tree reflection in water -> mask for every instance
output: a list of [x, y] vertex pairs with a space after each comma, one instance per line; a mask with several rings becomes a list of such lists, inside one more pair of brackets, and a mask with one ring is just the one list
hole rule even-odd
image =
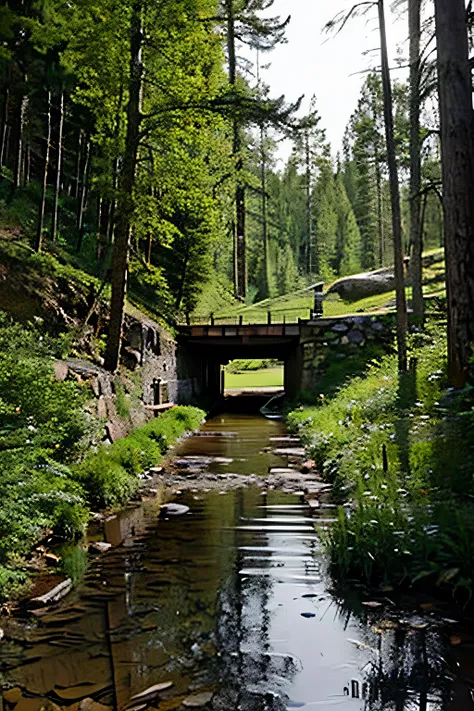
[[[240, 545], [240, 533], [236, 527], [234, 533], [235, 560], [232, 572], [220, 592], [219, 600], [217, 636], [220, 653], [219, 690], [212, 707], [217, 711], [232, 709], [243, 711], [286, 711], [289, 700], [286, 690], [293, 676], [298, 671], [298, 662], [290, 655], [273, 653], [269, 635], [271, 618], [269, 606], [274, 580], [268, 575], [245, 577], [241, 572], [244, 568], [244, 554]], [[241, 489], [235, 495], [235, 521], [240, 521], [244, 516], [244, 493]], [[266, 563], [262, 558], [261, 565]]]
[[344, 692], [347, 696], [364, 699], [364, 711], [454, 711], [456, 707], [452, 706], [454, 674], [451, 673], [450, 652], [445, 632], [438, 623], [421, 618], [396, 619], [389, 617], [383, 618], [378, 614], [368, 614], [353, 602], [349, 605], [339, 604], [339, 611], [348, 624], [352, 616], [365, 624], [364, 642], [373, 649], [373, 659], [367, 663], [359, 680], [353, 680], [351, 687], [345, 687]]

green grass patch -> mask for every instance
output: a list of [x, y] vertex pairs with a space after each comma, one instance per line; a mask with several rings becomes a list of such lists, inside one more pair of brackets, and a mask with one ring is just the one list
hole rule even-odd
[[98, 451], [87, 456], [83, 462], [74, 468], [74, 475], [87, 493], [89, 502], [96, 507], [116, 506], [124, 503], [137, 491], [140, 482], [139, 475], [152, 466], [157, 466], [170, 446], [185, 433], [197, 429], [203, 420], [205, 413], [197, 408], [181, 406], [177, 406], [155, 418], [142, 427], [135, 430], [129, 436], [117, 441], [109, 447], [102, 446]]
[[[216, 323], [237, 323], [241, 317], [244, 323], [266, 323], [270, 311], [273, 323], [282, 323], [284, 319], [288, 322], [296, 322], [300, 319], [308, 319], [313, 308], [314, 298], [312, 290], [304, 288], [285, 295], [252, 304], [241, 304], [229, 298], [229, 292], [225, 291], [226, 296], [218, 297], [218, 293], [222, 293], [222, 287], [215, 286], [206, 291], [212, 298], [203, 298], [199, 303], [192, 317], [194, 322], [209, 322], [211, 311], [214, 315]], [[369, 297], [353, 302], [347, 302], [335, 295], [324, 301], [324, 315], [328, 317], [342, 316], [350, 314], [383, 310], [395, 299], [395, 290], [383, 294]], [[425, 295], [442, 293], [445, 288], [445, 264], [442, 258], [442, 250], [433, 250], [424, 255], [438, 260], [423, 269], [423, 288]], [[407, 288], [407, 298], [411, 299], [411, 288]], [[330, 286], [326, 283], [325, 290]]]
[[254, 371], [248, 371], [237, 373], [225, 372], [225, 389], [255, 388], [276, 387], [283, 387], [284, 377], [284, 368], [282, 366]]

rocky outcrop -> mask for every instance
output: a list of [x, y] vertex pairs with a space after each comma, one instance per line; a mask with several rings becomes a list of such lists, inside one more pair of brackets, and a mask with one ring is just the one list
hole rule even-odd
[[395, 279], [393, 269], [387, 268], [371, 272], [364, 273], [342, 278], [331, 285], [325, 294], [325, 297], [335, 294], [339, 296], [346, 301], [358, 301], [362, 299], [392, 291], [395, 289]]

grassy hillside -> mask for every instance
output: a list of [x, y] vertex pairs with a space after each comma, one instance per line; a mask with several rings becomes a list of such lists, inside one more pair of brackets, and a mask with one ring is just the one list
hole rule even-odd
[[[313, 307], [313, 291], [306, 288], [284, 295], [249, 305], [233, 303], [228, 298], [226, 303], [222, 304], [221, 298], [212, 299], [213, 294], [209, 293], [206, 299], [203, 299], [193, 315], [193, 321], [209, 322], [210, 312], [214, 313], [216, 323], [230, 323], [237, 322], [241, 316], [244, 323], [263, 323], [267, 321], [268, 312], [272, 312], [272, 322], [296, 322], [299, 318], [307, 319]], [[393, 306], [396, 292], [392, 291], [387, 293], [370, 297], [353, 302], [347, 302], [335, 295], [328, 298], [324, 303], [324, 314], [329, 317], [355, 313], [379, 311], [385, 308]], [[441, 260], [428, 267], [425, 267], [423, 276], [424, 292], [426, 296], [442, 296], [445, 292], [445, 285], [444, 281], [445, 267], [445, 262]], [[442, 254], [440, 250], [424, 254], [425, 256]], [[407, 287], [407, 299], [411, 299], [411, 289]]]

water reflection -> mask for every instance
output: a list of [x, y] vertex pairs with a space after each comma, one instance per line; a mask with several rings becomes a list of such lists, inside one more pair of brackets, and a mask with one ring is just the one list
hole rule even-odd
[[[21, 686], [24, 695], [47, 696], [63, 708], [88, 696], [116, 709], [124, 709], [132, 696], [158, 683], [172, 681], [174, 686], [149, 702], [160, 711], [180, 709], [190, 693], [212, 692], [210, 706], [215, 711], [278, 711], [301, 708], [377, 711], [458, 711], [470, 708], [469, 663], [463, 660], [463, 678], [455, 674], [455, 662], [450, 661], [447, 635], [428, 617], [401, 622], [393, 610], [385, 616], [329, 594], [320, 545], [305, 498], [257, 488], [183, 496], [182, 501], [191, 507], [190, 515], [167, 521], [159, 520], [157, 507], [147, 504], [107, 521], [107, 535], [115, 547], [88, 568], [84, 581], [60, 607], [25, 625], [13, 621], [6, 626], [7, 640], [0, 645], [0, 684]], [[204, 435], [185, 441], [179, 454], [188, 456], [204, 454], [232, 459], [233, 471], [262, 474], [281, 461], [274, 454], [258, 454], [283, 432], [281, 424], [253, 417], [222, 417], [204, 426]], [[328, 526], [335, 509], [321, 506], [316, 515]], [[224, 465], [213, 462], [210, 469], [218, 473]], [[6, 710], [15, 707], [5, 701]]]

